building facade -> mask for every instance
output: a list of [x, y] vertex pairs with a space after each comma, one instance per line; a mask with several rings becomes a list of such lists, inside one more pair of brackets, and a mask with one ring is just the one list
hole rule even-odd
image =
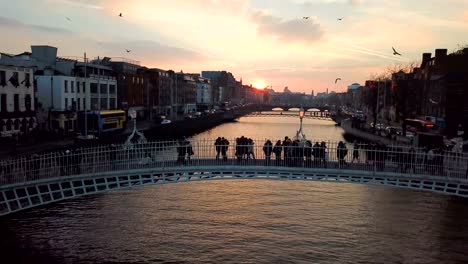
[[196, 101], [198, 110], [207, 110], [212, 108], [213, 106], [212, 93], [212, 88], [211, 84], [210, 79], [201, 77], [196, 78], [197, 91], [196, 89], [197, 96]]
[[0, 64], [0, 137], [10, 137], [27, 134], [33, 130], [36, 126], [35, 110], [34, 105], [34, 88], [33, 69], [28, 67], [23, 67], [9, 66]]
[[172, 106], [171, 102], [172, 88], [172, 80], [169, 73], [167, 71], [155, 68], [150, 69], [144, 68], [141, 70], [145, 77], [145, 89], [147, 92], [146, 101], [147, 109], [150, 109], [150, 115], [149, 119], [152, 120], [158, 116], [172, 116]]
[[146, 118], [149, 116], [148, 101], [148, 92], [146, 84], [144, 71], [140, 70], [141, 67], [138, 61], [133, 61], [122, 58], [115, 58], [111, 59], [106, 57], [101, 60], [98, 60], [100, 65], [111, 67], [114, 71], [117, 79], [117, 88], [118, 108], [128, 111], [137, 111], [137, 119], [141, 120]]

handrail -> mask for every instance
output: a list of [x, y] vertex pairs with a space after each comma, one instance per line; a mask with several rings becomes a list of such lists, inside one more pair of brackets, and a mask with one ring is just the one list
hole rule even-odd
[[265, 146], [266, 139], [255, 139], [253, 145], [231, 139], [229, 145], [218, 143], [212, 139], [204, 139], [192, 142], [172, 141], [160, 141], [135, 144], [133, 149], [125, 149], [123, 145], [106, 145], [83, 148], [78, 148], [62, 152], [52, 152], [1, 160], [0, 165], [0, 187], [9, 184], [25, 183], [33, 181], [57, 177], [75, 176], [82, 174], [97, 173], [153, 167], [212, 166], [256, 166], [336, 169], [375, 172], [390, 172], [396, 175], [419, 176], [437, 176], [460, 180], [468, 182], [467, 170], [468, 156], [463, 153], [449, 152], [438, 150], [427, 151], [406, 146], [391, 146], [356, 144], [356, 149], [350, 144], [345, 147], [336, 142], [324, 142], [326, 148], [314, 146], [317, 141], [313, 141], [312, 147], [302, 142], [296, 142], [297, 146], [282, 146], [278, 148], [274, 147], [276, 140], [272, 140], [272, 145]]

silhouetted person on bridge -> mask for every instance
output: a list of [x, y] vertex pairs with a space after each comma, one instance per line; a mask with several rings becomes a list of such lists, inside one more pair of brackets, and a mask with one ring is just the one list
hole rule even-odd
[[185, 158], [187, 153], [187, 149], [186, 145], [185, 140], [181, 140], [180, 139], [179, 144], [177, 147], [178, 158], [177, 161], [178, 164], [185, 164]]
[[312, 154], [314, 157], [314, 165], [315, 167], [319, 166], [320, 158], [320, 154], [321, 148], [319, 142], [317, 142], [313, 145], [312, 150]]
[[265, 155], [266, 165], [269, 165], [271, 160], [271, 156], [273, 149], [273, 145], [271, 141], [269, 140], [267, 140], [264, 145], [263, 147], [263, 151]]
[[303, 161], [304, 157], [304, 149], [302, 145], [301, 147], [301, 142], [297, 139], [293, 141], [293, 151], [292, 149], [293, 155], [293, 166], [298, 167], [302, 166]]
[[215, 145], [216, 155], [216, 160], [218, 160], [220, 155], [221, 149], [222, 141], [221, 137], [218, 137], [215, 142], [214, 145]]
[[254, 151], [255, 151], [254, 147], [254, 143], [252, 139], [250, 138], [249, 137], [247, 144], [247, 159], [250, 159], [251, 156], [253, 160], [256, 160], [255, 154]]
[[273, 148], [273, 152], [275, 155], [275, 165], [280, 165], [281, 161], [281, 157], [282, 147], [281, 140], [278, 140], [274, 146]]
[[347, 156], [348, 151], [344, 142], [342, 141], [341, 140], [338, 144], [337, 149], [337, 156], [339, 163], [339, 167], [342, 167], [346, 165], [345, 157]]
[[320, 145], [319, 152], [319, 159], [325, 168], [327, 167], [326, 155], [326, 151], [327, 147], [325, 142], [323, 140]]
[[184, 140], [184, 144], [186, 147], [187, 159], [190, 163], [191, 159], [191, 158], [194, 154], [193, 148], [191, 142], [187, 140]]
[[290, 137], [285, 137], [285, 139], [282, 144], [283, 146], [284, 160], [287, 165], [289, 165], [291, 164], [292, 152], [292, 143], [291, 139], [288, 138]]
[[358, 142], [356, 141], [354, 141], [353, 148], [353, 155], [351, 163], [352, 163], [356, 160], [358, 164], [359, 162], [359, 150], [360, 146]]
[[[227, 154], [230, 142], [226, 139], [223, 136], [220, 141], [221, 144], [221, 148], [220, 148], [222, 156], [224, 161], [227, 161], [228, 157], [227, 159]], [[218, 156], [217, 157], [218, 159]]]

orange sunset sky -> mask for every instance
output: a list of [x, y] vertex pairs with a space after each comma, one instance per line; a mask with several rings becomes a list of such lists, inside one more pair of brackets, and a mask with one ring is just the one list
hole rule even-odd
[[[468, 0], [415, 0], [411, 1], [385, 0], [142, 0], [20, 0], [14, 1], [0, 0], [0, 32], [2, 36], [1, 52], [18, 53], [30, 50], [30, 44], [45, 44], [59, 47], [59, 56], [82, 56], [85, 51], [91, 57], [103, 56], [124, 57], [140, 61], [142, 65], [187, 72], [200, 72], [204, 70], [230, 70], [237, 79], [243, 78], [244, 84], [267, 85], [280, 92], [287, 85], [290, 90], [310, 93], [313, 89], [316, 93], [327, 90], [344, 91], [348, 85], [355, 82], [363, 83], [370, 74], [384, 71], [388, 65], [419, 60], [423, 52], [433, 52], [437, 48], [446, 48], [450, 51], [468, 43]], [[402, 53], [402, 57], [392, 56], [392, 46]], [[340, 76], [343, 81], [335, 85], [334, 80]], [[121, 11], [124, 18], [117, 17]], [[309, 15], [308, 21], [301, 18]], [[131, 54], [124, 49], [131, 49]], [[343, 17], [342, 22], [336, 19]]]

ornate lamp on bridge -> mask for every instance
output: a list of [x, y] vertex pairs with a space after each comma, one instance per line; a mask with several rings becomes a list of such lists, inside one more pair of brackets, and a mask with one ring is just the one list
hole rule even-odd
[[129, 136], [123, 146], [125, 147], [123, 148], [128, 150], [130, 149], [134, 149], [134, 144], [136, 143], [138, 144], [147, 143], [147, 139], [145, 138], [144, 134], [138, 131], [136, 124], [136, 120], [137, 114], [135, 110], [131, 110], [130, 112], [129, 110], [130, 115], [133, 120], [133, 124], [134, 126], [132, 134]]
[[303, 120], [305, 113], [305, 111], [303, 107], [301, 106], [299, 113], [300, 123], [300, 127], [296, 134], [296, 138], [302, 143], [304, 143], [306, 141], [306, 137], [304, 133], [303, 132]]

